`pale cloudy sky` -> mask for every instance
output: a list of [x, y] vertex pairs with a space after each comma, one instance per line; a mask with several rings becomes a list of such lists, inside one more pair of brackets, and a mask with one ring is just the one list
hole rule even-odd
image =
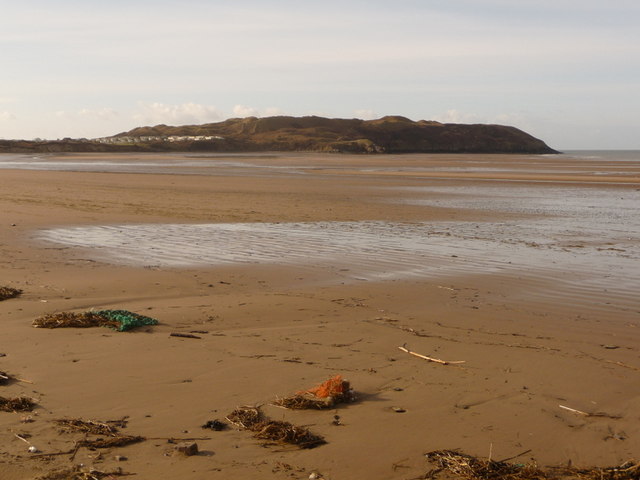
[[249, 115], [265, 116], [282, 114], [369, 118], [397, 114], [411, 118], [467, 123], [498, 123], [518, 126], [558, 149], [640, 149], [640, 0], [307, 0], [174, 0], [22, 0], [18, 3], [4, 0], [0, 12], [0, 138], [46, 138], [107, 136], [141, 125], [202, 123]]

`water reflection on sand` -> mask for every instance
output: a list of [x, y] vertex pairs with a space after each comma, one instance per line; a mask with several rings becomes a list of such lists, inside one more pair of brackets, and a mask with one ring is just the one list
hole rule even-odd
[[[81, 226], [52, 228], [39, 233], [40, 239], [81, 248], [84, 255], [102, 261], [135, 266], [182, 267], [204, 267], [228, 264], [269, 264], [304, 265], [327, 271], [340, 281], [443, 277], [465, 274], [526, 275], [535, 284], [554, 283], [554, 289], [602, 303], [603, 307], [640, 312], [637, 294], [640, 289], [640, 190], [629, 176], [627, 186], [595, 181], [587, 185], [564, 179], [528, 183], [499, 180], [468, 181], [458, 176], [456, 183], [418, 182], [408, 176], [406, 184], [381, 182], [369, 188], [386, 194], [380, 201], [403, 205], [509, 213], [499, 221], [419, 222], [410, 223], [379, 221], [282, 223], [155, 224]], [[312, 155], [265, 155], [147, 156], [107, 159], [95, 164], [95, 159], [46, 160], [34, 159], [27, 168], [90, 168], [110, 171], [156, 173], [202, 173], [213, 175], [311, 175], [329, 166], [334, 176], [343, 168], [340, 157], [324, 157], [314, 163]], [[418, 170], [437, 172], [447, 168], [477, 172], [496, 170], [517, 172], [528, 171], [573, 172], [612, 176], [640, 173], [640, 157], [632, 153], [602, 154], [580, 157], [574, 154], [551, 158], [521, 157], [493, 160], [491, 156], [465, 156], [461, 165], [445, 166], [454, 157], [433, 156], [423, 163], [420, 156], [401, 157], [406, 162], [395, 164], [384, 157], [351, 157], [347, 175], [355, 171], [368, 175], [377, 171], [413, 173]]]

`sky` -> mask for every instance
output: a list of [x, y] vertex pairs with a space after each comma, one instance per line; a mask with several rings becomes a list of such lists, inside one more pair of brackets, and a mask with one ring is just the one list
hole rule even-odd
[[215, 122], [234, 117], [284, 115], [374, 119], [388, 114], [453, 123], [493, 123], [517, 126], [557, 149], [640, 149], [640, 1], [636, 0], [306, 0], [178, 0], [22, 0], [18, 2], [1, 1], [0, 15], [0, 139], [91, 138], [113, 135], [138, 126], [162, 124], [179, 125]]

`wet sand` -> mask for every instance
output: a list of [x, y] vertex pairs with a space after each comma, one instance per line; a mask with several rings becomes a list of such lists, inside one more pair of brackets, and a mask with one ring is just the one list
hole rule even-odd
[[[15, 434], [30, 434], [29, 441], [45, 454], [70, 450], [79, 436], [59, 433], [51, 421], [58, 418], [129, 419], [124, 433], [149, 437], [144, 443], [98, 452], [80, 448], [73, 461], [107, 471], [118, 466], [140, 478], [306, 478], [315, 470], [328, 479], [410, 479], [429, 471], [424, 452], [458, 448], [469, 454], [500, 459], [526, 452], [517, 461], [535, 461], [542, 465], [615, 465], [640, 455], [640, 377], [638, 276], [640, 233], [634, 209], [640, 194], [640, 163], [573, 156], [329, 156], [277, 154], [252, 156], [146, 156], [70, 155], [38, 159], [57, 171], [24, 170], [25, 156], [0, 171], [0, 284], [25, 290], [21, 297], [0, 302], [0, 369], [27, 380], [0, 387], [0, 397], [31, 396], [39, 401], [31, 423], [21, 423], [22, 414], [0, 412], [0, 479], [24, 480], [70, 464], [70, 455], [32, 458]], [[262, 445], [247, 432], [202, 430], [200, 426], [245, 404], [260, 404], [270, 417], [305, 425], [329, 442], [310, 451]], [[101, 329], [32, 329], [31, 321], [43, 313], [123, 308], [159, 319], [160, 325], [125, 334]], [[268, 405], [274, 399], [314, 385], [337, 373], [351, 380], [359, 401], [329, 411], [290, 411]], [[167, 438], [196, 438], [202, 454], [187, 459], [168, 455]], [[422, 360], [397, 350], [404, 344], [422, 354], [466, 363], [444, 366]], [[169, 337], [170, 333], [200, 331], [200, 339]], [[602, 415], [585, 417], [563, 409], [559, 405]]]

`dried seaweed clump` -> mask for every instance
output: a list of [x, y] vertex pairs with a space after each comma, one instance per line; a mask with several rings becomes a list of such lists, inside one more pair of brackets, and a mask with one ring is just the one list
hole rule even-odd
[[58, 419], [53, 421], [63, 432], [79, 432], [97, 435], [110, 436], [114, 437], [119, 435], [119, 430], [117, 429], [126, 427], [126, 420], [115, 420], [103, 422], [93, 420], [71, 419]]
[[125, 476], [130, 474], [125, 473], [119, 468], [109, 472], [104, 472], [93, 469], [84, 470], [79, 466], [75, 466], [73, 467], [54, 471], [42, 476], [37, 477], [37, 480], [96, 480], [107, 479], [119, 476]]
[[0, 301], [9, 299], [17, 297], [22, 293], [22, 290], [9, 287], [0, 287]]
[[255, 438], [276, 442], [296, 445], [302, 448], [313, 448], [326, 443], [323, 437], [311, 433], [308, 429], [294, 425], [288, 422], [268, 420], [257, 407], [240, 407], [229, 414], [226, 418], [229, 422], [243, 429], [253, 432]]
[[140, 436], [135, 436], [123, 435], [119, 432], [119, 428], [125, 428], [127, 424], [127, 419], [117, 420], [113, 420], [104, 422], [91, 420], [73, 419], [58, 419], [53, 422], [64, 432], [77, 432], [94, 435], [98, 435], [107, 438], [87, 439], [86, 438], [76, 443], [80, 447], [86, 447], [92, 449], [110, 448], [127, 446], [127, 445], [144, 441], [147, 438]]
[[91, 312], [76, 313], [72, 312], [59, 312], [61, 313], [48, 314], [38, 318], [33, 321], [33, 326], [39, 328], [87, 328], [101, 326], [107, 326], [113, 328], [118, 327], [116, 322]]
[[0, 396], [0, 411], [11, 412], [28, 411], [32, 411], [36, 404], [33, 400], [27, 397], [7, 398]]
[[450, 450], [432, 451], [426, 454], [427, 459], [436, 465], [436, 469], [427, 473], [424, 478], [434, 478], [440, 471], [446, 471], [460, 478], [465, 478], [471, 480], [490, 480], [494, 479], [507, 480], [558, 480], [569, 479], [592, 480], [640, 480], [640, 464], [633, 462], [627, 462], [617, 467], [597, 468], [599, 467], [588, 468], [558, 467], [541, 469], [536, 464], [515, 464], [504, 461], [495, 461], [487, 459], [482, 459]]
[[336, 404], [353, 402], [355, 399], [355, 393], [351, 387], [349, 382], [343, 379], [341, 375], [335, 375], [319, 385], [308, 390], [298, 392], [294, 395], [287, 397], [276, 399], [273, 403], [278, 406], [293, 409], [326, 409], [333, 408]]
[[482, 459], [450, 450], [431, 451], [425, 455], [428, 460], [437, 465], [437, 469], [431, 472], [431, 477], [441, 471], [445, 470], [459, 477], [474, 480], [500, 479], [511, 480], [527, 480], [548, 479], [549, 477], [541, 470], [534, 465], [511, 464], [506, 462]]
[[38, 318], [33, 321], [33, 326], [41, 328], [85, 328], [103, 326], [111, 328], [120, 331], [126, 331], [138, 327], [148, 325], [155, 325], [159, 322], [152, 318], [148, 317], [124, 310], [101, 310], [78, 313], [70, 312], [63, 312], [52, 314], [48, 314]]

